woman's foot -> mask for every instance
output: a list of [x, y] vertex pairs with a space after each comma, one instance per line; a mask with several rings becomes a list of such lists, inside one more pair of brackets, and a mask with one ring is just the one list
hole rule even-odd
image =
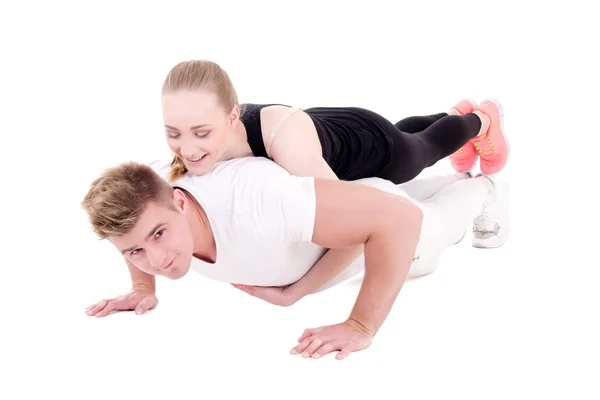
[[473, 113], [479, 115], [482, 121], [482, 128], [479, 134], [469, 141], [473, 144], [476, 153], [480, 159], [480, 166], [481, 172], [487, 175], [495, 174], [504, 168], [509, 156], [509, 145], [503, 129], [503, 112], [501, 104], [496, 101], [488, 99], [481, 103]]
[[464, 115], [468, 113], [472, 113], [477, 107], [477, 103], [472, 100], [468, 99], [463, 99], [451, 108], [448, 112], [449, 115]]
[[[477, 160], [477, 153], [473, 143], [470, 141], [454, 153], [449, 156], [450, 162], [452, 166], [458, 173], [465, 173], [471, 171], [475, 165]], [[464, 115], [472, 112], [477, 108], [477, 104], [470, 100], [466, 99], [461, 101], [451, 108], [448, 113], [450, 115]]]

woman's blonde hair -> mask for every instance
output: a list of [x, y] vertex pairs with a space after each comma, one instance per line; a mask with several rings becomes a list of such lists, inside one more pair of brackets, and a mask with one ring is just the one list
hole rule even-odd
[[[179, 63], [172, 68], [168, 74], [163, 84], [162, 90], [162, 94], [169, 93], [173, 93], [182, 90], [193, 90], [204, 89], [209, 90], [216, 94], [218, 99], [219, 104], [226, 112], [230, 112], [238, 102], [237, 94], [228, 75], [219, 65], [214, 62], [205, 60], [190, 60]], [[175, 154], [171, 164], [171, 170], [168, 178], [172, 181], [182, 177], [187, 171], [183, 161]]]

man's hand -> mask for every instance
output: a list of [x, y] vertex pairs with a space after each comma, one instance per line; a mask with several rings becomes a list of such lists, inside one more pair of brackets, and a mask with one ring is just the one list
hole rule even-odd
[[128, 311], [135, 310], [136, 314], [142, 314], [156, 307], [158, 303], [158, 299], [153, 292], [147, 291], [133, 290], [125, 294], [111, 299], [103, 300], [93, 305], [89, 306], [86, 310], [86, 314], [89, 316], [104, 317], [115, 311]]
[[290, 306], [297, 302], [300, 298], [292, 291], [290, 290], [290, 286], [276, 287], [251, 286], [238, 284], [231, 284], [236, 288], [245, 292], [253, 296], [261, 299], [275, 305], [285, 307]]
[[341, 360], [345, 358], [352, 352], [359, 351], [367, 348], [372, 344], [373, 334], [355, 320], [350, 319], [343, 323], [312, 329], [307, 329], [298, 340], [299, 344], [290, 351], [293, 355], [302, 353], [302, 357], [307, 358], [319, 358], [333, 351], [341, 351], [336, 355], [336, 359]]

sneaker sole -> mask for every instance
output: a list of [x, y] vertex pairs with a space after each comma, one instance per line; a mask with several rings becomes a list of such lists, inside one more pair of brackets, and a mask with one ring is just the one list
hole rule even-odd
[[483, 249], [490, 249], [502, 247], [506, 243], [508, 239], [509, 234], [509, 230], [505, 229], [500, 229], [498, 234], [485, 239], [480, 239], [473, 237], [472, 242], [472, 247]]
[[472, 247], [482, 249], [492, 249], [501, 247], [506, 243], [507, 239], [506, 237], [502, 242], [496, 243], [491, 243], [490, 241], [482, 240], [474, 240], [472, 244]]
[[508, 139], [505, 133], [504, 126], [504, 120], [503, 116], [504, 114], [502, 105], [500, 101], [496, 99], [492, 98], [488, 98], [487, 100], [493, 102], [498, 107], [500, 119], [500, 130], [507, 147], [507, 157], [504, 166], [498, 171], [490, 175], [493, 175], [497, 173], [498, 173], [507, 167], [510, 157], [510, 144]]

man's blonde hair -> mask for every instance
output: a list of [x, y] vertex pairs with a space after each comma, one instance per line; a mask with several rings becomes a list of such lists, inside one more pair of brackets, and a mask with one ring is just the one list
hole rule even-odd
[[149, 203], [153, 202], [175, 210], [172, 200], [172, 194], [173, 188], [152, 169], [146, 165], [134, 162], [127, 162], [115, 167], [107, 169], [96, 179], [92, 183], [81, 204], [88, 215], [93, 231], [102, 239], [112, 236], [120, 236], [128, 233], [136, 224]]
[[[174, 93], [183, 90], [189, 91], [203, 89], [208, 90], [216, 94], [219, 104], [227, 114], [229, 113], [238, 102], [238, 97], [233, 85], [227, 72], [220, 67], [217, 63], [206, 60], [191, 60], [181, 62], [174, 66], [169, 72], [163, 83], [162, 94], [169, 93]], [[181, 177], [188, 171], [181, 159], [175, 155], [171, 164], [171, 172], [169, 178], [172, 181]]]

